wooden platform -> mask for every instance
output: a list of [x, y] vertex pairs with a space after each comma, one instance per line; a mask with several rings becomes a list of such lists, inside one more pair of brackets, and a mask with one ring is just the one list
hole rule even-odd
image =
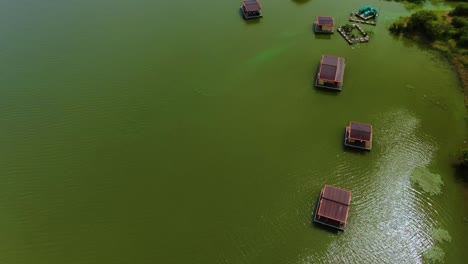
[[374, 21], [368, 21], [357, 19], [351, 16], [350, 15], [349, 21], [352, 22], [365, 24], [370, 25], [376, 26], [378, 24]]
[[318, 223], [343, 231], [346, 229], [349, 210], [352, 195], [350, 191], [328, 185], [325, 185], [321, 192], [314, 216], [314, 222]]
[[366, 20], [378, 17], [378, 14], [369, 16], [367, 17], [363, 17], [365, 16], [356, 13], [355, 15], [360, 18], [364, 20]]
[[360, 33], [364, 35], [363, 37], [355, 38], [350, 38], [340, 26], [337, 30], [351, 46], [353, 44], [369, 42], [370, 38], [368, 34], [358, 25], [357, 24], [353, 24], [353, 27], [357, 28]]

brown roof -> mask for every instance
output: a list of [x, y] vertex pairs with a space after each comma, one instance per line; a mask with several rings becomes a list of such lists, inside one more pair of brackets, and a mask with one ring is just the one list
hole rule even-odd
[[317, 19], [317, 24], [322, 25], [334, 25], [334, 21], [333, 17], [327, 16], [318, 16]]
[[322, 58], [319, 71], [319, 79], [330, 80], [330, 81], [341, 82], [343, 81], [345, 62], [344, 58], [342, 58], [334, 56], [323, 55]]
[[329, 185], [325, 185], [325, 186], [322, 193], [322, 198], [341, 203], [345, 205], [350, 205], [351, 197], [351, 192], [338, 188]]
[[373, 130], [371, 125], [367, 124], [358, 123], [354, 122], [350, 122], [350, 129], [349, 134], [350, 132], [350, 138], [351, 138], [364, 141], [372, 141], [372, 138]]
[[323, 189], [318, 212], [319, 216], [345, 223], [347, 220], [351, 198], [351, 192], [342, 189], [327, 185]]
[[258, 11], [262, 9], [260, 3], [256, 0], [243, 0], [243, 5], [246, 11], [249, 12]]

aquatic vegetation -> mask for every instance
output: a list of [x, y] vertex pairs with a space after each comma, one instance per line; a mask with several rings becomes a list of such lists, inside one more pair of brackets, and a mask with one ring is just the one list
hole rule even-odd
[[436, 243], [437, 244], [425, 252], [423, 254], [423, 258], [425, 263], [432, 263], [443, 262], [445, 255], [445, 253], [442, 248], [438, 246], [442, 243], [447, 242], [451, 242], [452, 239], [450, 235], [446, 230], [440, 228], [438, 229], [434, 229], [432, 235], [432, 236]]
[[285, 46], [282, 47], [280, 46], [272, 48], [262, 51], [249, 61], [249, 63], [253, 63], [254, 64], [263, 62], [273, 58], [280, 55], [281, 54], [285, 51], [286, 51], [287, 47]]
[[451, 242], [452, 239], [450, 235], [446, 230], [440, 228], [438, 229], [434, 229], [432, 235], [434, 240], [439, 243], [443, 243], [444, 241], [449, 242]]
[[443, 184], [443, 182], [440, 175], [433, 173], [430, 172], [427, 168], [423, 167], [420, 167], [415, 170], [411, 176], [411, 180], [412, 182], [417, 184], [422, 188], [424, 192], [428, 193], [431, 195], [436, 195], [441, 193], [441, 188]]
[[440, 262], [442, 263], [445, 256], [445, 252], [440, 248], [441, 247], [435, 246], [423, 253], [423, 258], [425, 263], [435, 263]]

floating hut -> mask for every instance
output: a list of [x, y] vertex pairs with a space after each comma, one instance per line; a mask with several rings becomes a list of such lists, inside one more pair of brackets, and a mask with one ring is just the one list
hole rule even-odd
[[329, 16], [317, 16], [316, 20], [314, 24], [314, 29], [315, 33], [325, 33], [330, 34], [334, 33], [334, 26], [335, 26], [334, 22], [334, 18]]
[[373, 127], [368, 124], [359, 123], [355, 122], [350, 122], [349, 126], [346, 127], [346, 131], [345, 136], [344, 145], [350, 147], [363, 149], [368, 150], [372, 150], [373, 131]]
[[243, 3], [241, 7], [241, 10], [245, 19], [259, 18], [263, 17], [261, 4], [257, 1], [259, 0], [243, 0]]
[[337, 90], [341, 91], [342, 89], [345, 65], [345, 60], [346, 59], [334, 56], [322, 55], [322, 60], [321, 60], [319, 69], [316, 81], [316, 87], [319, 87], [328, 89]]
[[371, 18], [376, 18], [378, 15], [378, 11], [377, 9], [372, 7], [373, 6], [367, 5], [369, 6], [365, 6], [361, 8], [360, 8], [356, 14], [356, 16], [360, 17], [362, 19], [367, 20]]
[[314, 217], [314, 222], [316, 222], [339, 230], [344, 231], [346, 227], [349, 211], [350, 204], [352, 195], [350, 191], [328, 185], [325, 185], [321, 192], [320, 197]]

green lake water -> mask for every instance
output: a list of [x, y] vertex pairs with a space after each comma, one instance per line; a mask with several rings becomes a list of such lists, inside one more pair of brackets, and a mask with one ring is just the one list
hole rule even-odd
[[[386, 29], [391, 22], [408, 12], [401, 4], [383, 1], [339, 0], [263, 0], [264, 18], [259, 21], [243, 21], [239, 13], [240, 1], [68, 0], [1, 0], [0, 5], [0, 263], [10, 264], [219, 263], [422, 263], [425, 252], [443, 252], [445, 263], [462, 263], [468, 256], [463, 247], [468, 244], [468, 194], [462, 183], [458, 182], [450, 165], [455, 151], [465, 139], [465, 112], [460, 85], [448, 62], [421, 46], [391, 37]], [[346, 23], [349, 12], [369, 3], [381, 10], [378, 27], [362, 26], [375, 32], [369, 43], [350, 47], [338, 33], [329, 38], [312, 34], [312, 24], [316, 15], [333, 15], [338, 24]], [[353, 191], [348, 230], [338, 235], [310, 223], [319, 193], [325, 183]], [[346, 57], [344, 87], [341, 93], [323, 92], [312, 87], [322, 53]], [[368, 153], [344, 150], [342, 144], [345, 127], [350, 120], [374, 124], [374, 149]], [[413, 171], [421, 167], [420, 174], [439, 175], [444, 185], [432, 196], [412, 180]]]

